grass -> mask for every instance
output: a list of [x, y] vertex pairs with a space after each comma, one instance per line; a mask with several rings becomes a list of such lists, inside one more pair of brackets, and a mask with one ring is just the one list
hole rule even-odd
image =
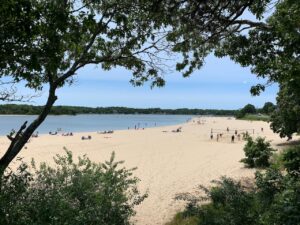
[[177, 213], [171, 221], [165, 224], [166, 225], [197, 225], [198, 223], [198, 218], [194, 216], [188, 217], [184, 217], [182, 213]]
[[241, 120], [245, 120], [256, 121], [264, 121], [268, 122], [270, 121], [270, 117], [269, 115], [261, 114], [247, 114], [243, 117], [239, 119]]

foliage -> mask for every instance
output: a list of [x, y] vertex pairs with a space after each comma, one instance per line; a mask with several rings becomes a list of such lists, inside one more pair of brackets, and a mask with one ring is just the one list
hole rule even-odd
[[269, 159], [272, 154], [273, 151], [276, 151], [272, 148], [271, 147], [270, 142], [266, 141], [265, 142], [265, 138], [259, 137], [254, 141], [252, 138], [253, 137], [249, 137], [248, 136], [246, 145], [244, 146], [244, 150], [246, 158], [242, 159], [241, 162], [245, 163], [247, 166], [251, 168], [256, 167], [265, 167], [269, 166]]
[[[199, 5], [197, 1], [180, 1], [176, 0], [160, 1], [144, 0], [138, 1], [134, 0], [72, 1], [50, 0], [41, 1], [23, 0], [4, 0], [0, 6], [0, 19], [1, 23], [0, 40], [0, 46], [3, 50], [0, 54], [0, 79], [8, 78], [14, 82], [22, 81], [25, 86], [34, 90], [41, 90], [47, 87], [48, 93], [47, 101], [36, 119], [31, 124], [24, 123], [12, 138], [10, 136], [11, 143], [0, 161], [0, 175], [18, 154], [35, 130], [43, 123], [57, 99], [57, 89], [73, 83], [77, 72], [82, 68], [88, 65], [97, 65], [106, 71], [116, 67], [122, 67], [132, 72], [131, 83], [137, 86], [149, 81], [152, 87], [157, 86], [162, 86], [166, 83], [163, 78], [165, 65], [162, 59], [172, 51], [177, 52], [186, 51], [183, 55], [184, 63], [178, 63], [176, 69], [182, 71], [185, 77], [194, 70], [202, 65], [191, 62], [191, 68], [186, 72], [181, 69], [190, 62], [186, 58], [189, 49], [195, 49], [194, 59], [201, 61], [212, 50], [210, 46], [214, 41], [197, 40], [195, 34], [190, 35], [180, 24], [187, 25], [196, 24], [198, 28], [205, 28], [203, 34], [213, 34], [223, 38], [224, 34], [233, 33], [232, 28], [236, 25], [235, 21], [247, 9], [257, 17], [261, 16], [269, 1], [225, 1], [221, 3], [212, 1], [204, 2]], [[194, 23], [189, 15], [199, 7], [205, 12], [195, 12], [195, 19], [200, 19], [201, 23]], [[195, 46], [202, 47], [199, 51]], [[185, 42], [186, 37], [190, 42]]]
[[254, 219], [257, 215], [254, 208], [255, 204], [253, 193], [245, 191], [241, 183], [240, 182], [236, 182], [230, 178], [222, 177], [220, 181], [212, 181], [215, 185], [209, 189], [202, 187], [200, 187], [205, 193], [209, 200], [212, 202], [201, 205], [198, 204], [207, 198], [200, 198], [196, 195], [192, 196], [188, 199], [183, 197], [177, 199], [188, 201], [188, 206], [182, 214], [186, 216], [187, 218], [191, 216], [197, 217], [199, 221], [197, 224], [200, 225], [204, 225], [239, 224], [256, 224], [256, 219]]
[[[186, 15], [178, 18], [173, 39], [176, 44], [175, 50], [182, 52], [184, 60], [178, 67], [182, 70], [186, 69], [189, 74], [203, 65], [205, 57], [211, 53], [218, 57], [228, 57], [237, 63], [244, 67], [250, 67], [252, 73], [265, 80], [267, 80], [266, 83], [254, 85], [251, 89], [252, 95], [258, 95], [274, 82], [279, 83], [280, 89], [277, 100], [277, 109], [274, 117], [270, 118], [273, 122], [272, 129], [283, 137], [286, 136], [290, 138], [292, 133], [299, 132], [300, 127], [299, 120], [299, 111], [300, 103], [299, 99], [300, 87], [300, 62], [299, 58], [300, 52], [300, 37], [299, 33], [300, 9], [300, 2], [297, 0], [277, 0], [273, 1], [267, 0], [265, 1], [239, 1], [238, 5], [235, 1], [222, 1], [222, 3], [211, 1], [204, 1], [198, 4], [191, 1], [183, 1], [188, 7], [182, 9], [182, 13]], [[256, 20], [252, 20], [239, 18], [246, 11], [252, 13]], [[205, 12], [215, 9], [218, 13], [211, 15]], [[233, 9], [239, 9], [236, 15]], [[229, 9], [223, 6], [228, 5]], [[289, 88], [288, 92], [284, 89]]]
[[47, 101], [38, 114], [37, 118], [29, 124], [25, 122], [15, 134], [9, 137], [11, 143], [0, 160], [0, 175], [4, 173], [5, 169], [18, 154], [34, 132], [46, 118], [57, 99], [56, 93], [58, 89], [67, 84], [72, 84], [78, 70], [88, 65], [98, 65], [104, 70], [109, 70], [115, 67], [119, 66], [131, 71], [133, 76], [131, 82], [135, 85], [141, 85], [147, 81], [151, 82], [151, 86], [161, 86], [165, 84], [161, 75], [162, 71], [159, 54], [168, 50], [168, 44], [162, 45], [165, 36], [164, 32], [159, 32], [165, 22], [163, 15], [159, 15], [156, 10], [156, 3], [150, 0], [134, 1], [136, 0], [72, 1], [50, 0], [41, 1], [23, 0], [4, 0], [0, 6], [0, 46], [2, 50], [0, 54], [0, 80], [8, 79], [17, 83], [22, 81], [25, 86], [35, 91], [47, 88], [48, 92]]
[[172, 220], [172, 221], [169, 222], [164, 225], [197, 225], [198, 223], [198, 218], [195, 216], [184, 216], [183, 213], [177, 213]]
[[269, 122], [270, 120], [270, 116], [266, 115], [258, 114], [248, 114], [244, 115], [244, 116], [240, 118], [236, 117], [238, 119], [253, 121], [262, 121]]
[[[190, 109], [186, 108], [174, 109], [149, 108], [139, 109], [141, 108], [114, 107], [98, 107], [94, 108], [90, 107], [70, 106], [53, 106], [49, 114], [60, 115], [65, 114], [63, 115], [90, 114], [116, 114], [114, 113], [123, 114], [173, 114], [198, 115], [223, 115], [230, 116], [235, 114], [235, 110], [229, 110], [207, 109]], [[42, 110], [42, 106], [24, 105], [7, 104], [5, 105], [0, 105], [0, 114], [15, 114], [30, 115], [34, 115], [39, 114]]]
[[134, 207], [142, 202], [146, 195], [140, 195], [137, 186], [138, 179], [132, 176], [132, 171], [119, 167], [122, 162], [115, 162], [113, 153], [109, 161], [102, 164], [96, 164], [90, 161], [86, 156], [78, 158], [78, 163], [74, 162], [71, 151], [66, 151], [66, 154], [62, 156], [57, 155], [55, 158], [56, 167], [50, 167], [44, 163], [37, 169], [33, 162], [34, 173], [29, 169], [28, 165], [23, 163], [16, 172], [12, 171], [6, 175], [2, 177], [0, 197], [0, 224], [69, 224], [108, 224], [115, 225], [130, 224], [129, 219], [135, 214]]
[[266, 102], [262, 108], [261, 111], [263, 113], [269, 115], [276, 109], [276, 106], [271, 102]]
[[256, 113], [256, 109], [254, 105], [250, 104], [247, 104], [247, 106], [246, 104], [242, 110], [243, 113], [246, 114], [255, 114]]
[[248, 114], [255, 114], [257, 111], [254, 105], [250, 104], [246, 104], [248, 105], [245, 105], [242, 109], [237, 111], [235, 115], [236, 118], [239, 119], [243, 118]]
[[283, 153], [283, 160], [282, 158], [283, 164], [289, 174], [293, 176], [297, 176], [300, 177], [300, 146], [295, 146], [297, 147], [293, 147], [286, 149]]
[[300, 90], [300, 82], [297, 88], [297, 83], [292, 81], [287, 83], [281, 84], [279, 92], [277, 96], [277, 110], [275, 110], [271, 116], [271, 127], [275, 133], [279, 133], [280, 137], [288, 137], [288, 140], [292, 138], [293, 133], [300, 132], [300, 92], [294, 90]]
[[[197, 225], [242, 225], [240, 224], [255, 225], [295, 225], [300, 223], [300, 181], [289, 175], [284, 175], [279, 170], [269, 167], [265, 173], [256, 172], [255, 185], [248, 184], [244, 185], [229, 178], [223, 178], [218, 182], [213, 183], [218, 184], [204, 191], [211, 202], [202, 202], [207, 198], [199, 197], [198, 194], [182, 199], [187, 201], [187, 208], [179, 215], [185, 215], [185, 219], [193, 218], [198, 220]], [[177, 225], [184, 225], [185, 223], [179, 220]]]

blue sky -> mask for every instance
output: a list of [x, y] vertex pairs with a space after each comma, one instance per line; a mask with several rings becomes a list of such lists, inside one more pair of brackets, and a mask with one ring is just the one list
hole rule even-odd
[[[259, 82], [265, 83], [263, 80], [259, 80], [251, 73], [249, 68], [244, 68], [227, 58], [219, 59], [212, 56], [208, 56], [205, 64], [200, 70], [196, 71], [188, 78], [183, 78], [180, 73], [174, 71], [165, 75], [166, 85], [162, 88], [157, 88], [151, 89], [148, 83], [141, 87], [133, 87], [129, 82], [132, 73], [122, 68], [117, 68], [110, 71], [104, 71], [94, 66], [90, 66], [80, 70], [76, 78], [76, 82], [71, 86], [65, 86], [58, 91], [58, 99], [55, 105], [66, 105], [89, 106], [93, 107], [100, 106], [120, 106], [144, 108], [152, 107], [171, 108], [188, 108], [219, 109], [236, 109], [242, 107], [249, 102], [259, 108], [267, 101], [275, 102], [276, 93], [278, 89], [277, 85], [269, 86], [266, 91], [257, 97], [252, 97], [249, 91], [251, 86]], [[45, 103], [46, 91], [42, 97], [34, 99], [34, 104], [39, 105]]]

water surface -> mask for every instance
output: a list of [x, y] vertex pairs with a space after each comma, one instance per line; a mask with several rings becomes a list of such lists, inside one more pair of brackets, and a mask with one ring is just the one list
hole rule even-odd
[[[51, 131], [53, 132], [60, 128], [64, 132], [81, 132], [94, 131], [115, 130], [140, 128], [144, 128], [158, 126], [163, 126], [179, 124], [185, 122], [193, 116], [189, 115], [139, 115], [101, 114], [96, 114], [88, 115], [78, 115], [74, 116], [68, 115], [54, 116], [52, 115], [48, 116], [41, 126], [36, 130], [40, 133], [47, 133]], [[19, 115], [0, 115], [0, 135], [5, 135], [9, 133], [12, 129], [18, 130], [22, 124], [26, 121], [30, 122], [34, 120], [37, 116]]]

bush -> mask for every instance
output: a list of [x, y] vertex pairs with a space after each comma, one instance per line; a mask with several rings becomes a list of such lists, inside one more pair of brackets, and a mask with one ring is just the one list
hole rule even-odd
[[[195, 221], [198, 217], [198, 225], [222, 225], [233, 224], [240, 225], [238, 224], [256, 225], [256, 220], [257, 216], [253, 207], [255, 206], [254, 202], [253, 193], [245, 191], [243, 187], [240, 182], [237, 182], [229, 178], [224, 177], [219, 181], [213, 181], [215, 186], [209, 189], [202, 187], [201, 188], [205, 193], [207, 197], [197, 196], [189, 194], [182, 194], [176, 199], [187, 201], [187, 206], [185, 210], [181, 215], [187, 220], [189, 218], [193, 218]], [[210, 200], [212, 202], [201, 205], [200, 202]], [[175, 216], [174, 220], [177, 218]]]
[[30, 172], [28, 165], [23, 163], [16, 172], [11, 172], [2, 178], [0, 198], [0, 224], [11, 224], [15, 225], [24, 224], [38, 225], [43, 224], [56, 224], [54, 225], [66, 224], [79, 225], [84, 224], [125, 225], [130, 224], [129, 220], [135, 213], [133, 206], [140, 204], [146, 196], [140, 194], [137, 188], [138, 179], [132, 176], [132, 170], [128, 170], [124, 168], [118, 168], [122, 162], [114, 162], [114, 152], [110, 160], [102, 164], [92, 163], [86, 156], [78, 158], [78, 163], [74, 163], [71, 151], [66, 151], [66, 155], [62, 156], [57, 155], [55, 159], [56, 168], [50, 167], [44, 163], [40, 165], [38, 170], [33, 161], [33, 172]]
[[[170, 224], [182, 225], [186, 225], [185, 221], [196, 221], [198, 225], [240, 225], [244, 224], [251, 225], [296, 225], [300, 224], [300, 181], [289, 175], [283, 175], [279, 170], [269, 167], [265, 173], [256, 173], [256, 185], [241, 185], [241, 183], [228, 178], [223, 178], [219, 181], [214, 183], [218, 184], [210, 189], [205, 190], [207, 196], [210, 201], [209, 203], [201, 204], [203, 200], [208, 200], [204, 197], [200, 197], [197, 195], [185, 194], [184, 197], [179, 199], [187, 201], [187, 208], [176, 216]], [[179, 220], [178, 215], [180, 215]]]
[[283, 164], [287, 171], [287, 172], [293, 176], [300, 176], [300, 146], [295, 146], [297, 147], [290, 148], [283, 152]]
[[245, 163], [247, 166], [251, 168], [256, 167], [267, 167], [271, 164], [269, 164], [269, 159], [272, 154], [273, 151], [276, 151], [272, 148], [271, 147], [270, 142], [265, 141], [265, 139], [260, 137], [258, 137], [254, 142], [252, 138], [253, 137], [247, 137], [247, 142], [244, 148], [244, 150], [246, 158], [242, 159], [241, 162]]

